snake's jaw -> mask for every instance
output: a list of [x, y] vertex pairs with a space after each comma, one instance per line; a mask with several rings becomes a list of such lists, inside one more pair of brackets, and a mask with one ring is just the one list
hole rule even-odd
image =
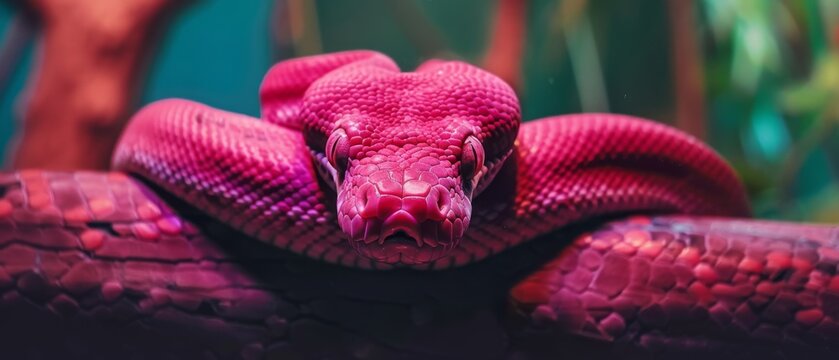
[[491, 179], [497, 167], [510, 152], [520, 123], [520, 113], [518, 101], [512, 89], [500, 79], [473, 66], [459, 62], [435, 62], [424, 65], [415, 72], [401, 72], [392, 64], [359, 62], [338, 68], [317, 79], [306, 89], [300, 102], [303, 137], [319, 168], [321, 179], [335, 186], [337, 197], [336, 217], [350, 244], [363, 256], [391, 264], [413, 265], [431, 262], [444, 256], [459, 244], [469, 224], [472, 210], [471, 200]]
[[444, 256], [459, 244], [469, 223], [471, 212], [471, 199], [459, 188], [457, 179], [446, 177], [439, 178], [428, 170], [419, 177], [414, 177], [410, 168], [409, 169], [379, 170], [369, 174], [350, 171], [338, 192], [338, 218], [340, 227], [347, 236], [352, 247], [364, 256], [380, 262], [397, 265], [415, 265], [431, 262]]

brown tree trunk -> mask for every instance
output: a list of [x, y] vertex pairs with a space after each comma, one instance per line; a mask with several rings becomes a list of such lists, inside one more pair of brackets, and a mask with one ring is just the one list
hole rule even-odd
[[510, 84], [514, 89], [518, 90], [521, 83], [521, 70], [526, 32], [526, 18], [527, 0], [498, 0], [489, 46], [486, 52], [483, 65], [485, 69], [498, 76]]
[[676, 97], [676, 127], [704, 140], [707, 136], [704, 91], [702, 54], [699, 47], [698, 40], [697, 27], [694, 10], [695, 3], [688, 1], [669, 1], [668, 6], [671, 31], [671, 47], [673, 66], [673, 74]]
[[329, 264], [262, 243], [205, 217], [179, 200], [165, 201], [140, 182], [120, 173], [26, 171], [0, 174], [0, 355], [5, 359], [564, 359], [835, 359], [839, 335], [839, 276], [832, 273], [839, 265], [835, 226], [827, 226], [685, 216], [637, 217], [605, 224], [574, 225], [457, 269], [434, 271], [370, 271]]
[[44, 27], [39, 60], [30, 77], [21, 134], [17, 136], [17, 151], [13, 158], [13, 168], [102, 169], [108, 168], [112, 149], [123, 126], [130, 114], [132, 102], [137, 94], [153, 39], [165, 15], [171, 14], [177, 2], [170, 0], [32, 0], [25, 3], [39, 16]]

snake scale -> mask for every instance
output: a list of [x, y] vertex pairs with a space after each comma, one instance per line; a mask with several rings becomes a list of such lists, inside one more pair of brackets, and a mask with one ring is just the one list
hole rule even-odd
[[[186, 357], [307, 358], [551, 358], [562, 355], [651, 357], [677, 354], [681, 357], [781, 358], [797, 355], [829, 356], [839, 342], [839, 252], [833, 227], [724, 219], [750, 215], [744, 189], [730, 167], [706, 145], [665, 125], [627, 116], [608, 114], [564, 115], [521, 123], [518, 101], [511, 88], [494, 76], [465, 63], [431, 60], [412, 72], [401, 72], [389, 57], [370, 51], [352, 51], [281, 61], [267, 73], [260, 92], [264, 119], [255, 119], [184, 100], [165, 100], [149, 105], [133, 117], [114, 154], [115, 173], [22, 171], [0, 177], [0, 282], [0, 306], [14, 315], [0, 326], [0, 337], [17, 340], [11, 348], [37, 357], [58, 348], [76, 355], [136, 353]], [[118, 339], [82, 351], [56, 329], [71, 329], [81, 339]], [[30, 346], [52, 334], [55, 347]], [[184, 343], [172, 344], [171, 335], [191, 331]], [[633, 214], [629, 219], [603, 223], [606, 219]], [[680, 217], [642, 214], [681, 213]], [[44, 322], [56, 325], [44, 333]], [[133, 335], [122, 336], [111, 325]]]

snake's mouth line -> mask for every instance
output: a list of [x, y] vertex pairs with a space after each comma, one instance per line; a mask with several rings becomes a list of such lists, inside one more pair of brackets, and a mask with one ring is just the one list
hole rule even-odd
[[433, 248], [442, 247], [451, 247], [451, 242], [445, 242], [436, 240], [429, 237], [419, 238], [408, 234], [403, 231], [399, 230], [390, 235], [382, 236], [377, 238], [373, 237], [355, 239], [354, 242], [358, 243], [362, 246], [368, 245], [376, 243], [379, 245], [383, 245], [388, 242], [397, 241], [401, 241], [410, 244], [415, 244], [417, 248], [429, 247]]
[[376, 218], [363, 219], [359, 214], [353, 220], [341, 222], [348, 228], [347, 233], [350, 245], [361, 255], [375, 261], [395, 265], [416, 265], [428, 263], [441, 258], [458, 245], [463, 236], [468, 225], [468, 219], [462, 219], [435, 221], [419, 221], [408, 212], [401, 210], [384, 221]]
[[427, 246], [417, 245], [418, 241], [402, 232], [397, 232], [396, 234], [384, 237], [384, 241], [377, 241], [368, 243], [362, 240], [357, 240], [351, 242], [356, 251], [361, 255], [376, 261], [392, 265], [417, 265], [429, 263], [445, 256], [455, 245], [454, 243], [438, 243], [434, 246]]
[[[380, 231], [372, 231], [380, 229], [375, 219], [370, 219], [364, 226], [368, 231], [357, 233], [349, 238], [351, 245], [358, 254], [375, 261], [393, 265], [417, 265], [429, 263], [443, 257], [459, 243], [460, 233], [452, 233], [446, 234], [451, 240], [446, 241], [440, 237], [445, 231], [438, 227], [448, 222], [444, 220], [442, 223], [426, 222], [424, 227], [419, 224], [413, 224], [416, 226], [392, 226]], [[451, 226], [446, 226], [445, 229], [454, 230]]]

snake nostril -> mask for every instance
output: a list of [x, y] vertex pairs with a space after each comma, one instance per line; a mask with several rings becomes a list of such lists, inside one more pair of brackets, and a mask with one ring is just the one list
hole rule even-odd
[[357, 199], [359, 208], [363, 210], [363, 209], [367, 207], [368, 202], [369, 198], [366, 189], [365, 189], [361, 191], [360, 191], [358, 196]]
[[451, 200], [447, 193], [443, 191], [438, 191], [437, 207], [439, 212], [444, 215], [448, 212], [451, 204]]
[[438, 187], [434, 187], [430, 192], [428, 198], [428, 205], [429, 211], [428, 218], [437, 221], [445, 219], [450, 207], [451, 200], [447, 191]]
[[355, 203], [356, 211], [365, 218], [375, 217], [377, 210], [377, 193], [373, 186], [369, 184], [364, 184], [356, 191]]

